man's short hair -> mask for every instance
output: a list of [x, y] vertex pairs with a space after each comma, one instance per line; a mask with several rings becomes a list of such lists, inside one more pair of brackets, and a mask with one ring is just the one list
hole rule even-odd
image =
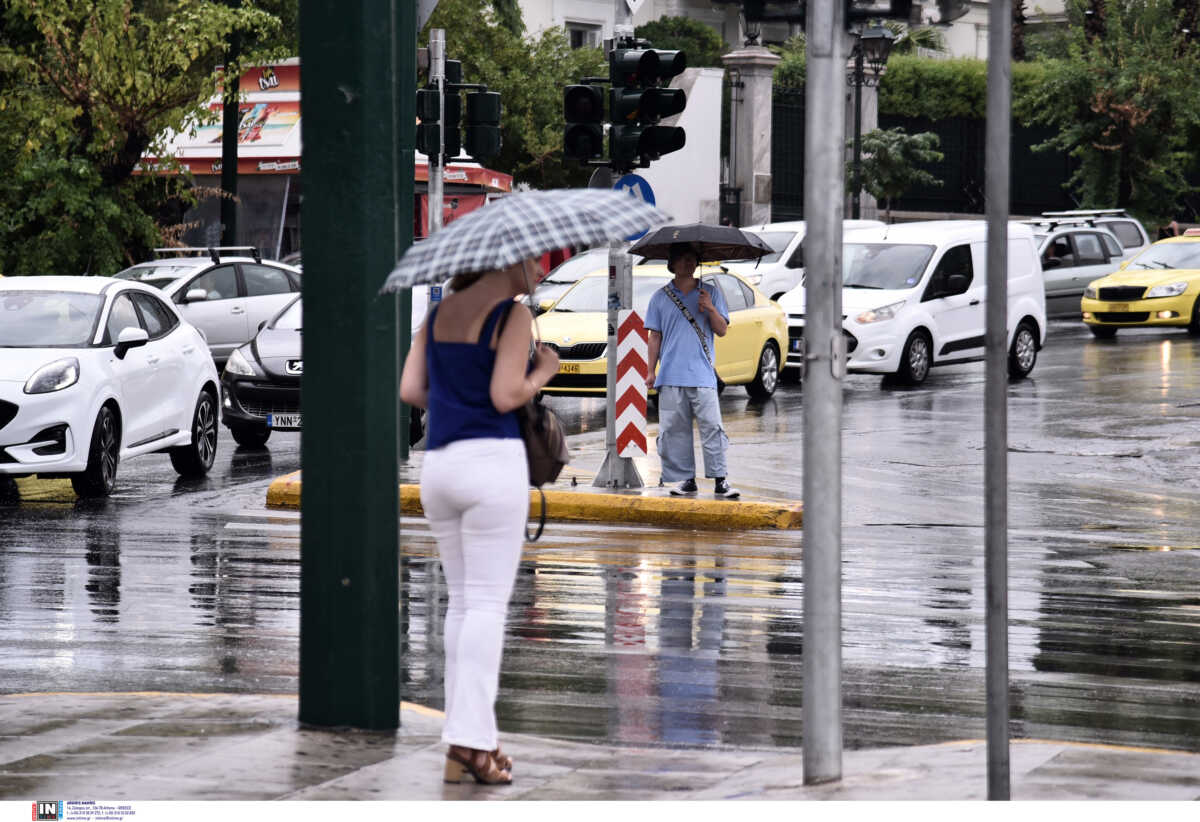
[[683, 242], [675, 242], [669, 248], [667, 266], [669, 272], [674, 273], [674, 263], [685, 254], [690, 254], [694, 255], [698, 264], [700, 260], [700, 254], [698, 249], [693, 243]]

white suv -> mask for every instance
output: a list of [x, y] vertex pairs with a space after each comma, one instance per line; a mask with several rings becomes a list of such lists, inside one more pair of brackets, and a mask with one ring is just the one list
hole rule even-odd
[[[978, 360], [984, 358], [986, 285], [986, 222], [977, 220], [906, 223], [845, 233], [843, 253], [843, 330], [847, 346], [847, 367], [850, 372], [889, 374], [908, 384], [918, 385], [925, 381], [931, 366]], [[1008, 225], [1008, 371], [1013, 378], [1024, 378], [1033, 368], [1046, 334], [1045, 298], [1041, 270], [1031, 229], [1021, 224]], [[789, 316], [789, 348], [787, 367], [803, 366], [804, 288], [796, 287], [780, 300]]]
[[[772, 253], [764, 256], [759, 260], [742, 260], [724, 261], [724, 267], [740, 275], [773, 300], [777, 300], [786, 292], [802, 283], [804, 267], [803, 256], [803, 242], [806, 232], [806, 221], [790, 221], [742, 227], [743, 231], [756, 235], [765, 241], [772, 249]], [[843, 231], [866, 227], [880, 227], [885, 224], [877, 220], [843, 220]]]

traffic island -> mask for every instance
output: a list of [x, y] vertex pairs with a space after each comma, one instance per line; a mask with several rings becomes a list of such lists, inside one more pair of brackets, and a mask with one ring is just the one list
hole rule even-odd
[[[686, 528], [719, 530], [800, 529], [803, 522], [803, 503], [744, 500], [706, 499], [702, 497], [672, 497], [664, 490], [656, 488], [635, 492], [583, 488], [576, 490], [545, 490], [546, 520], [635, 523]], [[276, 479], [267, 490], [267, 507], [299, 510], [302, 490], [300, 471]], [[423, 516], [419, 484], [402, 484], [400, 488], [401, 514], [411, 516]], [[535, 489], [530, 492], [530, 518], [540, 517], [541, 497]]]

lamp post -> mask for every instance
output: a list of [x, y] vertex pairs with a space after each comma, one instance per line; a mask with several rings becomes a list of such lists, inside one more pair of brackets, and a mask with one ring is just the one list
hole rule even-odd
[[888, 59], [894, 36], [889, 29], [877, 25], [868, 27], [858, 33], [853, 50], [854, 65], [848, 79], [854, 86], [853, 172], [851, 203], [851, 218], [860, 219], [861, 165], [861, 90], [864, 85], [871, 86], [878, 83]]

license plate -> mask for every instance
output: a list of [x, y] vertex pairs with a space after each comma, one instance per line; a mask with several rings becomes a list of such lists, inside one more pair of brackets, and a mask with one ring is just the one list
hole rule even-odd
[[288, 429], [297, 430], [302, 427], [302, 415], [298, 413], [293, 414], [267, 414], [267, 427], [273, 429], [286, 430]]
[[1109, 305], [1107, 310], [1111, 312], [1128, 312], [1129, 308], [1129, 303], [1113, 303]]
[[563, 374], [577, 374], [581, 373], [581, 365], [577, 363], [560, 363], [560, 365], [558, 373]]

